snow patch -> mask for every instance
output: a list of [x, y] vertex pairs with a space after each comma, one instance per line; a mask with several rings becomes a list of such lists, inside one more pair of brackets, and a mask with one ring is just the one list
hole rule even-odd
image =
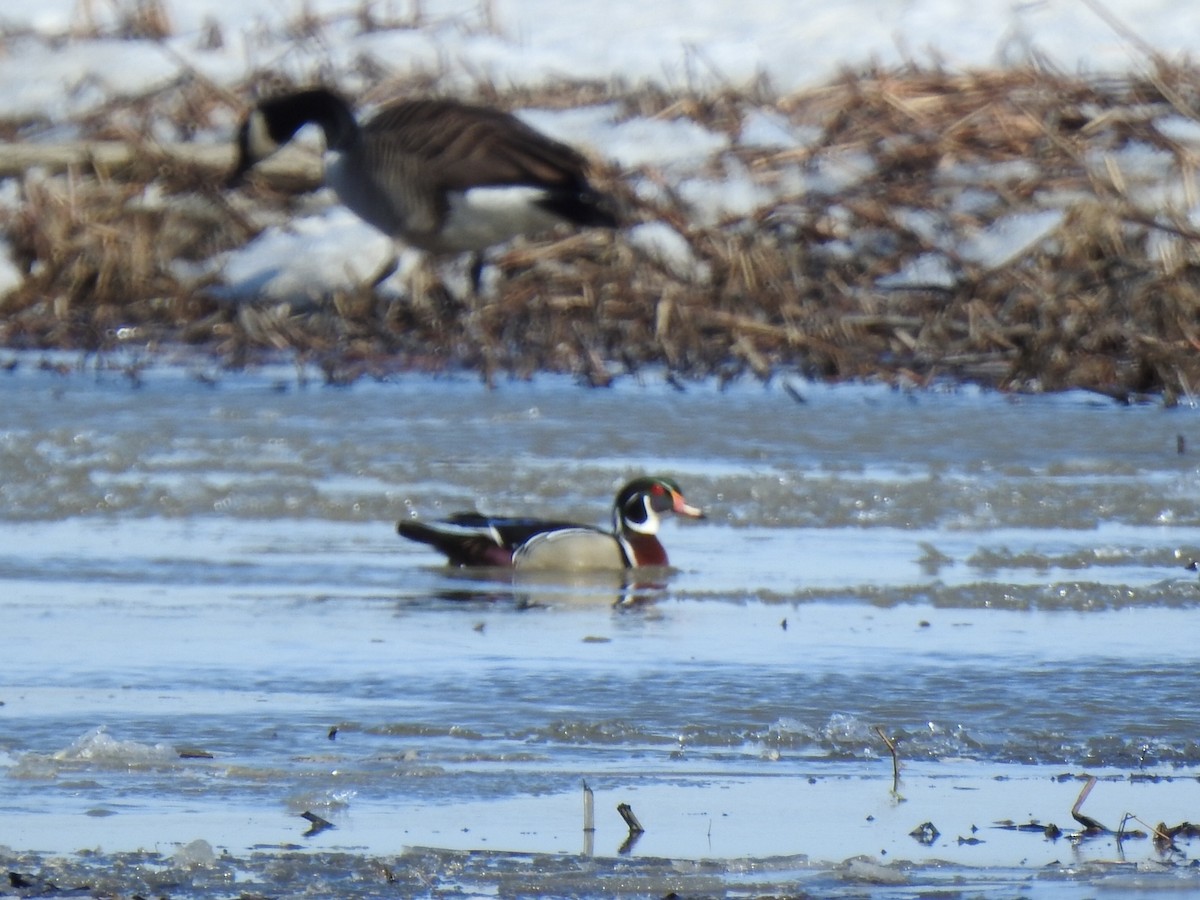
[[824, 195], [835, 196], [865, 181], [876, 173], [877, 167], [873, 158], [867, 152], [848, 151], [819, 156], [812, 165], [804, 170], [805, 191]]
[[258, 299], [274, 302], [319, 302], [335, 291], [355, 288], [376, 277], [395, 256], [395, 242], [338, 205], [319, 215], [298, 219], [286, 226], [271, 226], [245, 247], [226, 256], [224, 269], [225, 293], [232, 299], [242, 301]]
[[904, 265], [898, 272], [879, 278], [876, 283], [881, 289], [952, 289], [957, 282], [956, 274], [948, 259], [940, 253], [927, 253], [919, 256]]
[[516, 111], [516, 116], [530, 126], [552, 138], [597, 156], [610, 154], [608, 147], [620, 113], [619, 107], [615, 104], [600, 104], [561, 110], [529, 109]]
[[0, 238], [0, 301], [6, 296], [21, 285], [24, 279], [23, 275], [13, 261], [11, 245], [6, 241]]
[[1063, 210], [1049, 209], [1016, 214], [998, 219], [988, 227], [967, 236], [958, 246], [957, 253], [964, 260], [975, 263], [988, 269], [994, 269], [1004, 265], [1030, 249], [1042, 241], [1058, 228], [1064, 217]]
[[1175, 169], [1175, 156], [1171, 152], [1140, 141], [1132, 141], [1117, 150], [1095, 151], [1088, 154], [1087, 161], [1090, 167], [1105, 176], [1117, 178], [1125, 183], [1156, 182], [1170, 175]]
[[698, 167], [713, 155], [729, 148], [729, 137], [711, 131], [692, 121], [684, 119], [666, 120], [636, 118], [615, 125], [604, 142], [606, 155], [623, 168], [654, 167]]
[[769, 149], [794, 149], [812, 144], [820, 138], [821, 133], [819, 129], [809, 127], [798, 133], [787, 118], [770, 110], [750, 110], [743, 118], [737, 142], [746, 147]]
[[650, 222], [638, 225], [628, 230], [627, 237], [629, 244], [660, 264], [680, 278], [695, 282], [706, 282], [710, 275], [707, 265], [698, 262], [687, 239], [675, 229], [664, 222]]
[[1154, 122], [1155, 129], [1164, 136], [1181, 144], [1200, 145], [1200, 123], [1193, 119], [1178, 115], [1162, 117]]
[[679, 185], [679, 195], [690, 205], [697, 225], [716, 225], [725, 220], [748, 217], [760, 209], [775, 204], [776, 192], [755, 181], [750, 172], [736, 160], [726, 160], [724, 176], [719, 180], [700, 178], [687, 179]]
[[114, 97], [147, 94], [180, 75], [179, 65], [159, 46], [151, 42], [93, 39], [66, 49], [31, 39], [5, 42], [0, 62], [0, 119], [63, 119], [111, 102]]

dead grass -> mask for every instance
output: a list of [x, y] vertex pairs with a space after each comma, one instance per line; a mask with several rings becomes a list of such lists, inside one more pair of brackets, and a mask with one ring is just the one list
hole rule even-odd
[[125, 39], [139, 39], [162, 40], [173, 35], [173, 26], [163, 0], [77, 0], [71, 31], [73, 38], [92, 38], [110, 35]]
[[[7, 346], [104, 348], [121, 341], [194, 343], [236, 366], [280, 350], [317, 362], [334, 382], [413, 368], [468, 367], [490, 377], [564, 370], [598, 386], [623, 373], [664, 366], [674, 377], [768, 378], [785, 371], [834, 380], [871, 378], [920, 385], [949, 378], [1015, 391], [1093, 390], [1121, 399], [1152, 393], [1171, 403], [1200, 386], [1200, 235], [1186, 213], [1196, 202], [1193, 181], [1200, 147], [1158, 124], [1198, 120], [1200, 81], [1191, 70], [1155, 62], [1143, 77], [1093, 82], [1039, 69], [958, 74], [925, 69], [847, 73], [829, 85], [792, 96], [775, 96], [767, 88], [674, 96], [595, 83], [508, 95], [486, 87], [480, 97], [507, 107], [616, 102], [626, 115], [692, 119], [730, 136], [731, 148], [692, 177], [748, 177], [772, 198], [759, 208], [707, 222], [669, 175], [653, 170], [596, 172], [598, 184], [620, 197], [631, 223], [666, 222], [682, 235], [693, 259], [685, 266], [658, 259], [624, 234], [587, 233], [512, 248], [495, 258], [501, 274], [495, 295], [477, 308], [438, 288], [408, 297], [360, 288], [308, 309], [227, 304], [178, 261], [202, 262], [249, 239], [260, 216], [285, 214], [295, 197], [261, 183], [249, 193], [256, 206], [231, 203], [214, 189], [212, 174], [147, 153], [147, 164], [119, 175], [86, 169], [55, 176], [26, 174], [21, 212], [3, 228], [28, 279], [0, 303], [0, 342]], [[133, 132], [156, 114], [183, 123], [210, 120], [229, 110], [230, 98], [193, 81], [126, 105], [122, 116], [99, 116], [94, 129]], [[988, 233], [996, 221], [1047, 209], [1062, 213], [1056, 228], [998, 264], [960, 253], [958, 236]], [[764, 110], [808, 138], [788, 147], [756, 147], [739, 139], [749, 115]], [[936, 261], [941, 278], [898, 282], [897, 273], [920, 271], [920, 261]], [[653, 201], [636, 198], [637, 185], [659, 185]], [[850, 163], [864, 168], [865, 177], [844, 174]], [[1148, 177], [1136, 160], [1158, 167]]]

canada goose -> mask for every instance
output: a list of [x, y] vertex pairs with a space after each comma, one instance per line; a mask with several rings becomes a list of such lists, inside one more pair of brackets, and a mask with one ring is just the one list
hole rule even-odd
[[320, 87], [266, 99], [246, 116], [237, 135], [237, 163], [226, 184], [235, 187], [250, 168], [285, 145], [303, 125], [314, 123], [325, 131], [325, 178], [345, 206], [380, 231], [409, 245], [436, 254], [472, 253], [471, 282], [477, 290], [484, 249], [519, 235], [538, 235], [562, 224], [613, 228], [618, 224], [609, 198], [595, 190], [586, 179], [586, 159], [572, 148], [547, 137], [508, 113], [449, 100], [403, 100], [385, 106], [361, 126], [348, 103], [333, 91]]
[[400, 536], [430, 545], [448, 557], [449, 564], [457, 566], [510, 566], [522, 570], [616, 570], [640, 566], [667, 566], [668, 556], [657, 536], [662, 514], [672, 513], [703, 519], [703, 511], [687, 504], [677, 482], [662, 476], [636, 478], [621, 489], [614, 502], [612, 531], [574, 523], [530, 518], [488, 516], [477, 513], [460, 513], [436, 522], [402, 521], [396, 526]]

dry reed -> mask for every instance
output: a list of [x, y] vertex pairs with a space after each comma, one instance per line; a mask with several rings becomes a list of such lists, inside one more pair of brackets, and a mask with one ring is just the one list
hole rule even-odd
[[[173, 120], [182, 139], [209, 121], [231, 118], [231, 98], [194, 79], [124, 103], [120, 115], [95, 116], [92, 136], [131, 139], [140, 162], [116, 172], [85, 163], [60, 174], [25, 173], [19, 212], [3, 228], [26, 280], [0, 302], [0, 342], [6, 346], [104, 349], [124, 342], [196, 344], [234, 366], [281, 350], [318, 364], [334, 382], [410, 369], [470, 368], [490, 378], [565, 370], [596, 386], [647, 367], [664, 367], [672, 377], [769, 378], [785, 370], [823, 379], [879, 379], [918, 386], [949, 379], [1016, 391], [1093, 390], [1122, 400], [1153, 393], [1171, 403], [1200, 386], [1200, 233], [1188, 216], [1200, 138], [1187, 138], [1200, 110], [1200, 81], [1190, 69], [1153, 62], [1145, 76], [1091, 81], [1037, 68], [960, 74], [919, 68], [847, 73], [828, 85], [793, 95], [775, 96], [765, 86], [682, 96], [594, 83], [507, 94], [485, 85], [479, 96], [507, 107], [615, 103], [624, 115], [690, 119], [730, 137], [730, 145], [690, 178], [743, 178], [769, 198], [753, 209], [715, 217], [688, 201], [686, 188], [657, 169], [599, 169], [595, 181], [622, 201], [631, 223], [665, 222], [683, 238], [691, 260], [660, 259], [625, 232], [572, 234], [555, 241], [517, 244], [494, 257], [500, 276], [485, 303], [468, 303], [441, 287], [401, 295], [364, 285], [307, 308], [223, 301], [204, 262], [251, 239], [255, 221], [284, 218], [312, 179], [260, 180], [236, 203], [217, 192], [212, 167], [167, 156], [130, 138], [156, 116]], [[962, 251], [964, 238], [991, 235], [1002, 222], [1047, 211], [1059, 214], [1045, 232], [1002, 259]], [[741, 141], [744, 123], [765, 112], [805, 139], [775, 147]], [[1158, 168], [1148, 176], [1136, 166], [1139, 158]]]

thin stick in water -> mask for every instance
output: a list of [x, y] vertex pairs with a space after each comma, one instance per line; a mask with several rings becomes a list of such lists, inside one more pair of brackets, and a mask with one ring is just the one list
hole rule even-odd
[[875, 731], [883, 741], [887, 747], [892, 757], [893, 765], [893, 793], [898, 789], [900, 767], [897, 749], [895, 742], [886, 735], [880, 726], [875, 726]]
[[594, 796], [592, 791], [586, 782], [583, 782], [584, 802], [584, 811], [583, 830], [586, 832], [595, 832], [594, 817]]
[[1110, 830], [1094, 819], [1081, 813], [1080, 808], [1097, 782], [1096, 776], [1090, 776], [1082, 789], [1071, 811], [1073, 818], [1083, 826], [1086, 832], [1096, 833], [1101, 832], [1110, 832]]

